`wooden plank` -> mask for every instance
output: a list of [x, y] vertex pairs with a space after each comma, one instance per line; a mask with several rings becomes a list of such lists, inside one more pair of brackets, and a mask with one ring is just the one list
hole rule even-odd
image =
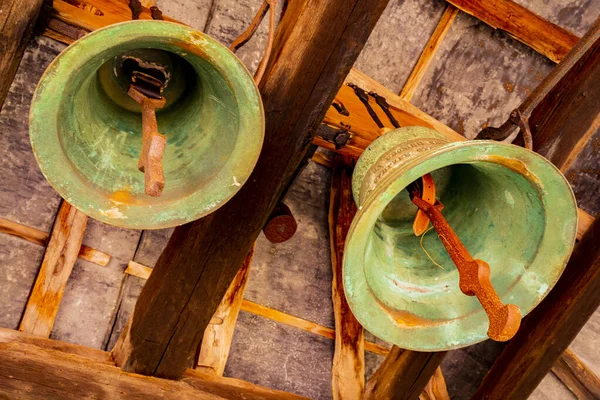
[[593, 223], [594, 219], [591, 215], [580, 209], [578, 209], [578, 219], [577, 236], [577, 240], [581, 240], [581, 239], [586, 231], [588, 230], [592, 223]]
[[549, 294], [523, 321], [520, 329], [503, 350], [484, 379], [474, 398], [513, 400], [527, 398], [542, 380], [600, 304], [600, 246], [600, 218], [595, 220], [575, 249], [563, 273], [558, 282]]
[[[3, 233], [18, 237], [33, 243], [44, 246], [48, 243], [49, 234], [43, 231], [24, 225], [2, 218], [0, 218], [0, 232]], [[94, 263], [101, 266], [106, 266], [110, 260], [110, 255], [95, 249], [82, 245], [79, 251], [78, 258]]]
[[259, 400], [292, 399], [304, 399], [304, 397], [280, 391], [265, 388], [235, 379], [207, 375], [191, 370], [187, 370], [182, 380], [178, 382], [124, 372], [113, 365], [107, 352], [43, 338], [39, 338], [0, 327], [0, 397], [15, 399], [78, 399], [86, 398], [111, 399], [230, 399], [239, 398]]
[[463, 11], [481, 20], [495, 29], [501, 29], [516, 39], [555, 62], [559, 63], [579, 40], [577, 36], [530, 11], [524, 7], [510, 0], [497, 0], [493, 2], [482, 0], [446, 0]]
[[364, 396], [364, 400], [387, 400], [391, 399], [396, 400], [405, 400], [417, 399], [423, 391], [439, 366], [444, 357], [447, 352], [419, 352], [404, 350], [394, 345], [390, 352], [382, 364], [367, 383]]
[[448, 4], [437, 26], [425, 47], [399, 95], [404, 100], [410, 102], [414, 93], [437, 52], [456, 17], [458, 14], [459, 10], [451, 4]]
[[170, 378], [179, 378], [191, 360], [205, 330], [220, 301], [271, 212], [304, 156], [314, 132], [387, 4], [387, 0], [336, 0], [322, 1], [306, 0], [296, 2], [288, 8], [280, 23], [271, 58], [260, 87], [266, 118], [265, 142], [257, 164], [250, 178], [233, 199], [209, 216], [189, 224], [176, 228], [139, 297], [129, 327], [124, 330], [113, 352], [116, 361], [124, 370]]
[[364, 353], [364, 330], [352, 313], [346, 299], [343, 284], [342, 268], [344, 247], [349, 228], [356, 211], [356, 206], [352, 197], [352, 181], [353, 162], [351, 158], [337, 155], [334, 162], [330, 195], [329, 216], [328, 215], [333, 276], [332, 287], [332, 297], [335, 321], [335, 347], [332, 370], [332, 390], [334, 399], [361, 399], [364, 389], [364, 370], [365, 366]]
[[249, 274], [254, 248], [252, 248], [250, 252], [246, 257], [242, 266], [231, 283], [226, 293], [213, 316], [211, 322], [207, 327], [204, 333], [196, 363], [196, 369], [206, 370], [222, 377], [229, 355], [237, 318], [242, 305], [243, 297]]
[[591, 136], [600, 128], [600, 86], [598, 82], [600, 78], [600, 20], [599, 18], [565, 60], [565, 65], [569, 67], [566, 73], [556, 82], [550, 77], [545, 79], [542, 85], [549, 81], [553, 83], [549, 90], [533, 110], [529, 119], [533, 141], [534, 150], [543, 155], [556, 165], [563, 172], [567, 170]]
[[448, 393], [444, 377], [442, 373], [441, 367], [438, 367], [433, 375], [427, 384], [424, 390], [419, 397], [419, 400], [450, 400], [450, 397]]
[[63, 201], [57, 215], [43, 261], [19, 327], [20, 331], [27, 333], [46, 337], [50, 335], [67, 282], [80, 250], [81, 244], [87, 223], [87, 216], [65, 201]]
[[14, 78], [26, 47], [32, 35], [42, 4], [42, 0], [0, 0], [0, 54], [3, 54], [0, 58], [0, 111], [8, 92]]
[[600, 379], [568, 348], [553, 366], [552, 371], [569, 389], [579, 400], [593, 400], [600, 399]]

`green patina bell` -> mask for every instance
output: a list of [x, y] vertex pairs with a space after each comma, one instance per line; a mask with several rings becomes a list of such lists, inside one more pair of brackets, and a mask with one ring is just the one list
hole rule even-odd
[[[134, 21], [114, 25], [91, 33], [70, 46], [53, 61], [40, 81], [33, 99], [30, 116], [30, 136], [35, 156], [45, 177], [64, 199], [89, 216], [107, 223], [128, 228], [152, 229], [176, 226], [209, 214], [229, 200], [247, 180], [259, 156], [264, 134], [264, 115], [260, 95], [252, 77], [239, 59], [228, 49], [213, 39], [186, 26], [162, 21]], [[146, 176], [151, 164], [142, 165], [142, 127], [142, 103], [128, 92], [132, 84], [136, 85], [141, 97], [163, 101], [165, 106], [156, 106], [143, 118], [153, 118], [156, 135], [167, 139], [158, 150], [148, 144], [148, 154], [159, 151], [159, 171], [165, 186], [158, 198], [148, 195]], [[145, 79], [136, 81], [135, 76]]]
[[389, 132], [372, 143], [358, 161], [353, 177], [353, 196], [359, 208], [349, 232], [344, 253], [344, 289], [349, 304], [358, 321], [373, 334], [402, 348], [420, 351], [437, 351], [461, 348], [487, 339], [488, 318], [477, 298], [464, 295], [459, 288], [458, 271], [435, 231], [417, 237], [412, 230], [417, 210], [405, 188], [426, 174], [431, 174], [436, 184], [437, 197], [444, 206], [443, 215], [472, 256], [487, 262], [491, 270], [491, 282], [503, 303], [517, 305], [524, 316], [544, 298], [558, 280], [568, 260], [576, 237], [577, 207], [571, 188], [558, 169], [541, 156], [517, 146], [489, 141], [452, 142], [437, 132], [424, 127], [406, 127]]

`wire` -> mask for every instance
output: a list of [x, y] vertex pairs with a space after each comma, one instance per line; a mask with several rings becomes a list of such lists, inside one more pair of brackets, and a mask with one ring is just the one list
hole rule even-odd
[[432, 258], [425, 248], [424, 249], [423, 242], [424, 236], [431, 230], [435, 227], [431, 226], [421, 235], [420, 241], [420, 245], [422, 249], [432, 263], [441, 268], [445, 270], [445, 268], [441, 265], [432, 259]]

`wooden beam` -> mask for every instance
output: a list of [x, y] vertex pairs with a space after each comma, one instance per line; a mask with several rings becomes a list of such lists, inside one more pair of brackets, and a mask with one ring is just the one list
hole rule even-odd
[[412, 71], [400, 93], [400, 98], [406, 101], [410, 102], [414, 93], [426, 72], [440, 46], [458, 14], [459, 10], [451, 4], [448, 4], [441, 18]]
[[87, 216], [65, 201], [63, 201], [59, 210], [45, 254], [32, 291], [28, 300], [23, 317], [18, 330], [23, 332], [40, 336], [49, 337], [67, 282], [80, 250], [87, 222]]
[[207, 327], [204, 333], [196, 363], [196, 369], [202, 369], [220, 376], [223, 375], [228, 358], [238, 315], [242, 305], [243, 297], [249, 274], [254, 248], [252, 248], [250, 252], [246, 257], [242, 266], [231, 283], [212, 318], [211, 322]]
[[419, 400], [450, 400], [450, 397], [448, 393], [447, 388], [444, 377], [442, 373], [441, 367], [438, 367], [433, 375], [427, 384], [424, 390], [419, 397]]
[[577, 240], [580, 240], [591, 225], [593, 223], [594, 219], [591, 215], [580, 209], [578, 209], [578, 219], [577, 236]]
[[600, 65], [600, 19], [598, 19], [560, 66], [565, 68], [565, 72], [556, 80], [552, 74], [545, 79], [540, 86], [544, 85], [549, 86], [549, 90], [533, 110], [529, 119], [529, 123], [533, 139], [534, 150], [545, 156], [564, 172], [570, 166], [589, 139], [600, 127]]
[[342, 267], [344, 246], [350, 225], [356, 213], [356, 206], [352, 197], [351, 181], [354, 161], [350, 158], [337, 155], [334, 161], [330, 194], [329, 215], [329, 225], [331, 256], [333, 276], [332, 287], [332, 297], [335, 321], [335, 347], [332, 370], [332, 386], [333, 398], [342, 400], [361, 399], [364, 389], [364, 330], [352, 313], [346, 299], [343, 284]]
[[463, 11], [481, 20], [495, 29], [501, 29], [517, 40], [525, 44], [556, 63], [560, 62], [564, 57], [579, 40], [577, 36], [530, 11], [524, 7], [510, 0], [496, 0], [492, 2], [484, 0], [446, 0], [451, 4]]
[[416, 400], [423, 391], [443, 359], [447, 352], [419, 352], [404, 350], [394, 345], [390, 352], [382, 364], [367, 383], [364, 396], [364, 400]]
[[600, 379], [568, 348], [559, 359], [552, 367], [552, 371], [569, 389], [579, 400], [595, 400], [600, 399]]
[[473, 399], [508, 400], [525, 399], [530, 395], [565, 350], [600, 304], [600, 245], [600, 218], [597, 218], [576, 247], [563, 273], [558, 282], [548, 295], [523, 321], [520, 329], [507, 345], [492, 366]]
[[258, 400], [293, 399], [304, 399], [304, 397], [280, 391], [265, 388], [236, 379], [210, 376], [191, 370], [186, 371], [183, 379], [177, 382], [123, 372], [113, 365], [107, 352], [28, 335], [0, 327], [0, 397], [15, 399], [74, 399], [91, 398], [114, 399], [206, 399], [215, 400], [239, 398]]
[[324, 1], [307, 0], [291, 3], [279, 25], [272, 56], [260, 86], [266, 118], [266, 128], [264, 145], [254, 172], [235, 197], [211, 215], [195, 222], [176, 228], [139, 297], [130, 324], [121, 335], [113, 352], [117, 364], [127, 371], [171, 378], [179, 378], [189, 363], [214, 312], [275, 205], [297, 168], [310, 144], [313, 134], [387, 4], [387, 0], [334, 0]]
[[[24, 239], [28, 241], [39, 245], [46, 246], [50, 235], [43, 231], [33, 228], [2, 218], [0, 218], [0, 232]], [[79, 253], [77, 257], [101, 266], [106, 266], [110, 260], [110, 255], [95, 249], [82, 245], [81, 245]]]
[[32, 35], [42, 4], [42, 0], [0, 0], [0, 53], [2, 56], [0, 58], [0, 111], [8, 92], [14, 78], [26, 47]]

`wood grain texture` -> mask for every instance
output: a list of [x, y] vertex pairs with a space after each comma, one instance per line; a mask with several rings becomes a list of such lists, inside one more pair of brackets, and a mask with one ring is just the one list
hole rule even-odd
[[252, 248], [244, 261], [242, 266], [237, 273], [226, 292], [204, 333], [196, 363], [196, 368], [209, 371], [217, 375], [222, 376], [228, 359], [238, 315], [242, 305], [243, 297], [249, 274], [254, 249]]
[[424, 390], [419, 397], [419, 400], [450, 400], [450, 397], [448, 393], [444, 377], [442, 372], [441, 367], [437, 367], [434, 374], [426, 385]]
[[364, 330], [352, 313], [345, 297], [342, 272], [344, 247], [349, 228], [356, 212], [356, 206], [352, 197], [352, 182], [353, 160], [349, 157], [344, 157], [337, 155], [334, 162], [330, 194], [329, 217], [329, 222], [331, 253], [331, 261], [333, 273], [332, 290], [332, 297], [335, 321], [335, 347], [332, 370], [332, 387], [333, 399], [342, 400], [361, 399], [364, 389], [365, 364], [364, 355]]
[[444, 38], [450, 29], [459, 11], [458, 9], [451, 4], [448, 4], [446, 9], [421, 55], [401, 91], [399, 95], [403, 100], [410, 102], [414, 93], [423, 77], [427, 69], [433, 60], [438, 49], [442, 43]]
[[65, 201], [63, 201], [59, 210], [42, 263], [40, 270], [30, 296], [18, 330], [27, 333], [46, 337], [50, 335], [67, 282], [79, 253], [88, 217]]
[[546, 298], [523, 320], [521, 328], [499, 356], [484, 379], [474, 398], [513, 400], [527, 398], [538, 385], [600, 304], [600, 246], [600, 219], [596, 219], [575, 249], [563, 273], [558, 282]]
[[[21, 224], [2, 218], [0, 218], [0, 232], [14, 236], [42, 246], [46, 246], [50, 235], [43, 231]], [[106, 266], [110, 260], [111, 256], [108, 254], [81, 244], [78, 256], [76, 257], [96, 264], [102, 266]]]
[[520, 5], [510, 0], [497, 0], [493, 2], [482, 0], [446, 0], [463, 11], [481, 20], [495, 29], [501, 29], [516, 39], [557, 63], [564, 57], [579, 40], [577, 36], [539, 16]]
[[568, 348], [552, 367], [552, 372], [559, 378], [579, 400], [594, 400], [600, 398], [600, 380], [573, 352]]
[[529, 119], [529, 123], [533, 137], [534, 150], [547, 158], [563, 171], [567, 170], [591, 136], [600, 128], [600, 86], [598, 82], [600, 78], [600, 21], [598, 19], [565, 60], [565, 64], [558, 67], [569, 67], [556, 83], [551, 79], [553, 75], [547, 78], [540, 86], [544, 86], [548, 82], [552, 83], [542, 99], [533, 110]]
[[209, 216], [176, 229], [141, 293], [129, 325], [122, 334], [113, 352], [116, 361], [124, 370], [170, 378], [179, 378], [190, 363], [203, 334], [220, 301], [275, 205], [302, 160], [317, 127], [386, 5], [388, 0], [336, 0], [322, 1], [306, 0], [290, 4], [280, 24], [270, 60], [260, 87], [266, 118], [265, 139], [261, 155], [249, 180], [229, 202]]
[[0, 57], [0, 111], [8, 92], [14, 78], [27, 44], [32, 36], [34, 27], [42, 5], [42, 0], [0, 0], [0, 53], [3, 57]]
[[37, 337], [0, 328], [0, 397], [15, 399], [78, 399], [87, 398], [110, 399], [238, 399], [266, 400], [285, 399], [305, 399], [303, 397], [288, 393], [265, 388], [235, 379], [211, 376], [190, 370], [186, 371], [182, 381], [177, 382], [127, 373], [111, 364], [108, 352]]
[[418, 398], [421, 394], [439, 366], [444, 357], [447, 352], [430, 352], [430, 353], [410, 351], [401, 349], [397, 346], [393, 346], [390, 352], [382, 364], [367, 383], [365, 390], [364, 399], [373, 400], [387, 400], [391, 399], [396, 400], [413, 400]]

